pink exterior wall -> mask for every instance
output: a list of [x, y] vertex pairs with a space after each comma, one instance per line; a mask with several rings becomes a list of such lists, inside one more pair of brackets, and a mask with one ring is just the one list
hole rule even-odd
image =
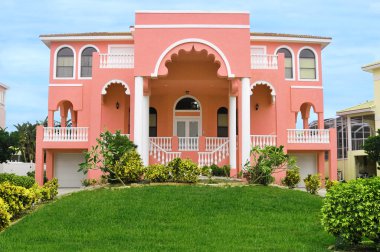
[[[256, 41], [250, 38], [249, 13], [205, 13], [178, 14], [160, 13], [137, 13], [136, 15], [135, 29], [132, 33], [133, 40], [120, 40], [52, 41], [50, 45], [50, 75], [49, 100], [48, 105], [50, 126], [52, 126], [52, 115], [61, 101], [70, 101], [77, 114], [77, 127], [89, 127], [89, 141], [79, 143], [43, 142], [43, 128], [38, 128], [36, 157], [37, 167], [43, 167], [43, 151], [49, 151], [48, 167], [50, 176], [53, 172], [52, 164], [53, 152], [66, 151], [83, 151], [96, 143], [96, 138], [105, 129], [113, 131], [118, 130], [130, 134], [130, 138], [134, 141], [135, 114], [135, 76], [144, 76], [144, 95], [149, 95], [149, 106], [157, 109], [157, 136], [173, 136], [173, 110], [177, 100], [188, 93], [199, 101], [201, 105], [202, 130], [200, 137], [217, 137], [217, 109], [224, 106], [229, 110], [229, 96], [237, 96], [238, 128], [237, 167], [233, 167], [235, 176], [242, 168], [241, 163], [242, 152], [239, 148], [244, 141], [241, 134], [243, 121], [246, 116], [242, 114], [242, 77], [250, 78], [250, 84], [254, 85], [250, 99], [250, 135], [277, 135], [277, 145], [284, 145], [286, 151], [309, 151], [314, 152], [331, 151], [331, 173], [336, 173], [336, 151], [334, 146], [336, 134], [330, 131], [330, 143], [320, 144], [288, 144], [287, 129], [294, 129], [296, 113], [300, 111], [302, 104], [310, 103], [319, 117], [319, 122], [323, 122], [323, 104], [321, 44], [305, 42], [288, 42]], [[278, 58], [278, 69], [251, 69], [251, 46], [265, 46], [267, 54], [273, 55], [278, 48], [285, 46], [292, 51], [294, 64], [294, 80], [285, 80], [284, 55], [280, 54]], [[133, 44], [134, 48], [134, 68], [100, 68], [99, 53], [108, 53], [109, 45]], [[54, 79], [55, 55], [58, 48], [67, 45], [75, 50], [75, 64], [74, 77], [69, 79]], [[307, 81], [298, 79], [298, 55], [301, 49], [307, 47], [315, 51], [318, 65], [317, 80]], [[93, 76], [89, 79], [79, 78], [79, 54], [87, 44], [96, 47], [100, 52], [93, 55]], [[197, 162], [197, 152], [184, 152], [182, 157], [188, 157]], [[197, 112], [177, 112], [177, 116], [197, 115]], [[169, 25], [195, 26], [191, 28], [164, 28]], [[104, 86], [114, 80], [115, 84], [109, 86], [105, 95], [101, 94]], [[218, 28], [194, 28], [205, 24], [219, 26]], [[224, 25], [242, 26], [240, 28], [220, 28]], [[100, 172], [91, 172], [88, 177], [100, 176]], [[36, 171], [36, 178], [41, 181], [41, 171]], [[157, 76], [151, 77], [158, 65]], [[178, 142], [173, 137], [173, 150]], [[142, 115], [137, 115], [136, 120], [142, 120]], [[150, 162], [157, 162], [150, 156]], [[221, 164], [229, 163], [227, 158]], [[158, 66], [160, 55], [163, 59]], [[204, 138], [199, 138], [203, 145]], [[146, 26], [157, 26], [153, 29]], [[116, 110], [116, 102], [120, 104]], [[256, 103], [260, 107], [256, 111]], [[73, 85], [68, 88], [65, 84]]]

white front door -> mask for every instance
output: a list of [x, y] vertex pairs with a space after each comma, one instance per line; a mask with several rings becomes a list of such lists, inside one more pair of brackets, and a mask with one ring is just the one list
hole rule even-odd
[[174, 134], [179, 137], [198, 137], [200, 134], [200, 120], [198, 119], [176, 119], [175, 124], [175, 130]]

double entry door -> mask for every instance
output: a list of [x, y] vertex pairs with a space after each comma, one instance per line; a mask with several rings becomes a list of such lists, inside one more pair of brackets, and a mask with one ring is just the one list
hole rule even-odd
[[190, 118], [192, 117], [181, 118], [177, 117], [176, 119], [175, 117], [175, 130], [174, 135], [178, 136], [179, 146], [179, 150], [182, 151], [197, 151], [199, 148], [199, 143], [198, 138], [200, 134], [201, 130], [201, 126], [200, 119], [199, 117]]

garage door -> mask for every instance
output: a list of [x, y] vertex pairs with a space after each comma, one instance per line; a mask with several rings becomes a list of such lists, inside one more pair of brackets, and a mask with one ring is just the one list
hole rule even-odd
[[82, 172], [78, 172], [79, 164], [84, 162], [84, 155], [80, 153], [56, 153], [54, 159], [55, 163], [54, 168], [55, 166], [54, 174], [58, 181], [60, 187], [81, 187], [81, 180], [85, 178], [85, 176]]
[[303, 179], [307, 177], [309, 173], [310, 174], [316, 174], [317, 172], [317, 158], [316, 154], [304, 153], [293, 153], [289, 155], [296, 157], [297, 161], [297, 166], [300, 167], [300, 172], [301, 180], [299, 184], [297, 185], [300, 187], [305, 187]]

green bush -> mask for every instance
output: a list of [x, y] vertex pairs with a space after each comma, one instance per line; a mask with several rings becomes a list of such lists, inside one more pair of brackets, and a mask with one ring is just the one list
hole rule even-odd
[[201, 175], [206, 176], [208, 177], [212, 175], [212, 171], [210, 171], [210, 167], [208, 166], [203, 166], [201, 169]]
[[7, 204], [6, 204], [2, 198], [0, 198], [0, 231], [1, 231], [7, 227], [10, 223], [11, 216], [8, 212], [8, 208], [9, 208]]
[[151, 165], [146, 168], [144, 178], [150, 181], [155, 182], [167, 182], [170, 178], [170, 171], [169, 167], [166, 166], [161, 164], [155, 164]]
[[21, 176], [13, 174], [7, 173], [1, 173], [0, 176], [0, 183], [6, 182], [10, 182], [12, 185], [21, 186], [28, 189], [29, 188], [31, 188], [35, 183], [35, 179], [31, 177], [27, 176]]
[[309, 174], [307, 178], [304, 179], [305, 185], [307, 192], [311, 193], [312, 194], [316, 194], [321, 186], [321, 179], [319, 174], [315, 174], [313, 175]]
[[325, 187], [326, 191], [330, 190], [332, 187], [338, 184], [339, 184], [339, 182], [334, 180], [333, 181], [328, 179], [326, 179], [325, 182]]
[[94, 186], [99, 183], [98, 182], [96, 179], [83, 179], [81, 182], [83, 186], [87, 187], [90, 186]]
[[[143, 164], [140, 156], [135, 150], [131, 150], [129, 151], [124, 153], [124, 155], [119, 159], [121, 160], [117, 161], [114, 167], [112, 172], [114, 172], [115, 177], [121, 180], [120, 182], [125, 183], [137, 182], [140, 181], [143, 174], [144, 170]], [[116, 180], [113, 180], [109, 182], [113, 182]]]
[[170, 170], [171, 168], [173, 181], [178, 182], [190, 183], [194, 183], [198, 181], [198, 175], [199, 177], [201, 171], [200, 170], [197, 165], [190, 160], [188, 159], [183, 160], [179, 158], [176, 158], [167, 164]]
[[42, 198], [42, 201], [46, 201], [54, 199], [58, 194], [58, 180], [57, 178], [53, 178], [53, 179], [45, 183], [41, 189]]
[[[31, 172], [27, 172], [27, 176], [33, 178], [34, 180], [35, 176], [35, 171], [29, 171]], [[44, 171], [44, 179], [43, 183], [46, 183], [48, 180], [46, 175], [46, 171]]]
[[322, 213], [322, 224], [327, 232], [335, 236], [337, 240], [342, 239], [348, 243], [357, 244], [365, 238], [372, 240], [376, 243], [380, 243], [380, 176], [368, 179], [362, 179], [352, 180], [347, 183], [340, 183], [335, 185], [329, 189], [323, 202]]
[[220, 176], [229, 177], [230, 173], [230, 167], [229, 165], [225, 165], [221, 167], [218, 166], [214, 164], [210, 166], [210, 167], [212, 171], [212, 175], [215, 176]]
[[31, 207], [34, 202], [36, 202], [36, 194], [25, 188], [20, 186], [15, 186], [8, 182], [3, 182], [5, 183], [0, 184], [0, 198], [1, 198], [6, 202], [9, 207], [8, 211], [11, 215], [12, 217], [16, 216], [21, 212]]
[[286, 175], [284, 179], [282, 180], [282, 184], [286, 185], [286, 186], [291, 189], [296, 187], [295, 186], [299, 183], [301, 178], [300, 179], [300, 174], [298, 166], [293, 168], [286, 171]]

